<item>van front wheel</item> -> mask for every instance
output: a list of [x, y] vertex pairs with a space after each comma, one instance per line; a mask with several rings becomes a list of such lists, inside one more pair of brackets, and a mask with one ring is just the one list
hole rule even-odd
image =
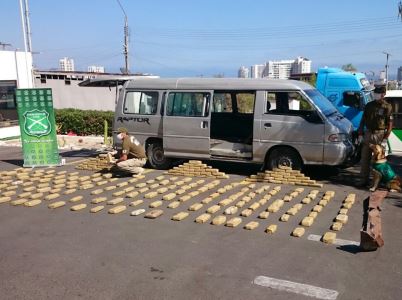
[[299, 155], [295, 150], [288, 148], [284, 148], [280, 147], [282, 148], [277, 148], [273, 149], [268, 158], [267, 165], [268, 168], [272, 170], [273, 168], [277, 168], [280, 166], [285, 166], [290, 167], [295, 170], [301, 170], [302, 166], [302, 162]]
[[158, 169], [163, 169], [161, 170], [168, 169], [171, 165], [171, 160], [164, 155], [164, 152], [162, 144], [158, 143], [153, 143], [148, 146], [147, 151], [147, 156], [148, 162], [153, 168]]

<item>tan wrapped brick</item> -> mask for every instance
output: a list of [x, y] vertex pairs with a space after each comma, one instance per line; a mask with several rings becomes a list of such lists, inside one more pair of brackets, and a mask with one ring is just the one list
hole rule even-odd
[[199, 216], [195, 219], [195, 222], [198, 223], [202, 224], [208, 222], [211, 217], [211, 215], [206, 213], [203, 214]]
[[189, 213], [187, 212], [180, 212], [176, 214], [171, 218], [171, 219], [175, 221], [180, 221], [188, 217], [189, 215]]
[[121, 205], [114, 207], [110, 209], [109, 209], [108, 213], [111, 214], [118, 214], [126, 210], [128, 208], [124, 205]]
[[57, 198], [60, 197], [60, 194], [56, 193], [57, 194], [51, 194], [44, 197], [45, 200], [52, 200]]
[[14, 200], [10, 202], [11, 205], [16, 206], [21, 205], [28, 201], [27, 199], [17, 199], [19, 200]]
[[287, 222], [289, 220], [290, 216], [290, 215], [286, 213], [282, 215], [280, 219], [280, 221], [285, 222]]
[[101, 203], [106, 201], [108, 199], [105, 197], [99, 197], [92, 199], [91, 203], [96, 204]]
[[163, 205], [163, 202], [159, 200], [160, 201], [155, 201], [151, 203], [150, 203], [149, 207], [151, 208], [155, 208], [159, 207]]
[[133, 201], [128, 205], [133, 206], [137, 206], [145, 202], [142, 200], [136, 200], [134, 201]]
[[248, 223], [244, 226], [244, 229], [248, 230], [252, 230], [256, 229], [259, 225], [259, 223], [255, 221], [252, 221]]
[[225, 226], [233, 228], [233, 227], [237, 227], [240, 223], [241, 225], [242, 219], [239, 217], [235, 217], [231, 219], [226, 222]]
[[221, 225], [225, 223], [226, 221], [226, 217], [222, 215], [216, 217], [212, 220], [211, 224], [216, 225]]
[[340, 214], [334, 219], [338, 222], [343, 223], [341, 224], [346, 224], [348, 221], [348, 217], [349, 216]]
[[196, 203], [192, 205], [187, 209], [190, 211], [196, 211], [202, 208], [203, 206], [204, 205], [200, 203]]
[[271, 234], [275, 233], [277, 229], [277, 225], [276, 224], [272, 224], [270, 225], [266, 228], [265, 232]]
[[176, 201], [174, 201], [168, 204], [170, 205], [166, 206], [171, 209], [177, 208], [180, 204], [182, 202]]
[[310, 217], [314, 219], [318, 216], [318, 213], [315, 211], [313, 211], [309, 213], [308, 217]]
[[246, 209], [241, 212], [241, 216], [248, 217], [253, 213], [253, 210], [249, 209]]
[[301, 225], [302, 225], [306, 227], [310, 227], [314, 222], [314, 218], [310, 217], [306, 217], [301, 221]]
[[88, 205], [83, 203], [81, 204], [75, 205], [70, 208], [71, 211], [78, 211], [86, 208], [87, 206]]
[[201, 202], [201, 203], [206, 204], [210, 203], [213, 199], [214, 198], [208, 197], [206, 198], [204, 198]]
[[215, 213], [221, 209], [221, 206], [217, 205], [212, 205], [214, 206], [209, 207], [206, 212], [210, 214], [214, 214]]
[[11, 197], [9, 196], [2, 196], [4, 197], [0, 197], [0, 203], [5, 203], [11, 201]]
[[323, 207], [324, 206], [318, 205], [316, 205], [314, 206], [312, 211], [317, 212], [318, 212], [318, 213], [322, 211]]
[[163, 215], [163, 210], [153, 210], [149, 212], [145, 215], [145, 218], [154, 219], [158, 218], [159, 217], [162, 215]]
[[237, 213], [238, 211], [238, 207], [234, 206], [232, 206], [228, 207], [226, 210], [225, 208], [224, 214], [229, 215], [233, 215]]
[[49, 209], [54, 209], [65, 206], [66, 204], [66, 202], [64, 201], [56, 201], [58, 202], [50, 203], [48, 206]]
[[298, 227], [294, 229], [292, 233], [292, 236], [296, 237], [300, 237], [304, 235], [305, 231], [306, 230], [302, 227]]
[[134, 191], [132, 192], [127, 194], [126, 197], [130, 198], [134, 198], [138, 196], [140, 194], [136, 191]]
[[123, 202], [124, 200], [124, 198], [117, 198], [107, 201], [107, 205], [115, 205]]
[[343, 203], [342, 208], [346, 209], [350, 209], [352, 207], [352, 203], [350, 202], [346, 203]]
[[112, 195], [116, 197], [117, 197], [121, 196], [125, 194], [125, 192], [123, 189], [122, 191], [118, 191], [113, 193]]
[[132, 216], [138, 216], [144, 213], [145, 213], [146, 210], [144, 209], [138, 209], [133, 211], [129, 214]]
[[269, 217], [269, 213], [268, 211], [264, 211], [260, 213], [258, 217], [258, 218], [263, 219], [267, 219]]
[[146, 194], [143, 196], [147, 199], [151, 199], [154, 198], [159, 194], [156, 192], [150, 192]]
[[34, 200], [33, 200], [25, 202], [23, 205], [27, 207], [31, 207], [36, 206], [40, 204], [41, 204], [42, 201], [38, 199]]
[[331, 230], [336, 231], [342, 230], [341, 229], [343, 225], [341, 222], [334, 222], [331, 227]]
[[236, 207], [241, 208], [246, 204], [245, 201], [242, 200], [236, 203]]
[[336, 238], [336, 233], [332, 232], [326, 232], [323, 236], [322, 238], [323, 242], [329, 244], [333, 244], [335, 242]]

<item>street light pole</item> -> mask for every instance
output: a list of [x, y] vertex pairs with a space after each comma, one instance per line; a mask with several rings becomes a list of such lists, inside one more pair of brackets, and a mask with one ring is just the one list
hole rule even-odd
[[116, 0], [120, 7], [125, 17], [124, 34], [124, 43], [123, 47], [124, 51], [123, 52], [125, 60], [125, 67], [124, 74], [129, 74], [129, 33], [128, 20], [127, 15], [124, 9], [119, 0]]
[[386, 90], [388, 90], [388, 72], [389, 64], [388, 66], [389, 56], [391, 56], [391, 54], [384, 51], [383, 50], [383, 54], [387, 55], [386, 56], [386, 62], [385, 69], [386, 75], [385, 73], [386, 81]]

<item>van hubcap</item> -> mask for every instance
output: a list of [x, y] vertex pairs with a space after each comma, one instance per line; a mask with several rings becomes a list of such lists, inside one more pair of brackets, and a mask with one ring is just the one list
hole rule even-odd
[[281, 166], [292, 167], [292, 160], [290, 158], [286, 157], [280, 157], [278, 161], [278, 166]]
[[163, 161], [164, 159], [164, 155], [163, 150], [159, 149], [158, 149], [156, 150], [155, 150], [153, 154], [154, 160], [158, 161], [159, 162]]

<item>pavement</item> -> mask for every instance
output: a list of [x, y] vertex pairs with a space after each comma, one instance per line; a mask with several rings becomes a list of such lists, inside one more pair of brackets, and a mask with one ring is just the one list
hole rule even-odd
[[[145, 203], [116, 215], [107, 214], [110, 204], [103, 210], [95, 214], [89, 212], [93, 197], [105, 196], [109, 200], [117, 197], [112, 194], [124, 187], [96, 195], [90, 194], [93, 190], [120, 183], [133, 178], [118, 176], [115, 181], [87, 190], [79, 190], [69, 195], [61, 194], [57, 200], [44, 201], [36, 207], [13, 206], [8, 203], [0, 204], [0, 299], [399, 299], [402, 289], [402, 237], [401, 233], [402, 199], [401, 194], [390, 194], [383, 205], [382, 216], [385, 246], [374, 252], [361, 252], [358, 246], [362, 217], [362, 202], [369, 194], [367, 190], [354, 188], [354, 182], [358, 169], [308, 168], [306, 174], [324, 184], [319, 196], [326, 191], [335, 191], [335, 196], [318, 216], [313, 225], [305, 228], [305, 233], [300, 239], [290, 235], [318, 200], [306, 205], [287, 222], [280, 222], [279, 217], [314, 188], [306, 187], [304, 192], [264, 220], [256, 218], [274, 199], [278, 199], [295, 190], [295, 186], [281, 185], [281, 191], [266, 204], [235, 228], [194, 223], [195, 218], [205, 212], [207, 208], [241, 189], [244, 185], [237, 186], [181, 221], [172, 221], [171, 217], [203, 199], [216, 190], [234, 182], [240, 182], [250, 175], [259, 171], [259, 166], [206, 162], [230, 175], [230, 179], [223, 179], [215, 189], [201, 194], [173, 209], [167, 208], [168, 200], [160, 207], [165, 213], [155, 220], [129, 215], [132, 210], [144, 207], [148, 212], [150, 203], [161, 198], [145, 199], [141, 193], [138, 197]], [[346, 196], [354, 192], [358, 199], [348, 213], [349, 220], [337, 234], [338, 244], [325, 244], [318, 239], [328, 231]], [[16, 169], [22, 165], [20, 147], [0, 147], [0, 171]], [[59, 171], [75, 172], [77, 163], [95, 155], [95, 151], [62, 151], [67, 164], [53, 169]], [[147, 170], [144, 178], [129, 184], [145, 183], [159, 176], [171, 177], [158, 170]], [[68, 205], [55, 209], [48, 209], [47, 204], [61, 200], [66, 201]], [[74, 213], [68, 208], [77, 203], [86, 203], [88, 208]], [[253, 230], [245, 230], [242, 226], [251, 221], [259, 221], [259, 227]], [[272, 235], [263, 231], [269, 224], [278, 224], [278, 230]], [[395, 169], [400, 173], [400, 157], [391, 157]], [[67, 201], [77, 195], [85, 196], [82, 201], [72, 204]], [[79, 171], [79, 176], [94, 175], [92, 171]], [[18, 186], [17, 193], [12, 199], [17, 199], [24, 186]], [[267, 184], [257, 182], [254, 191]], [[124, 204], [128, 205], [134, 199], [124, 198]], [[253, 200], [257, 201], [264, 195], [257, 195]], [[214, 180], [205, 178], [205, 184]], [[222, 210], [213, 215], [222, 215]]]

